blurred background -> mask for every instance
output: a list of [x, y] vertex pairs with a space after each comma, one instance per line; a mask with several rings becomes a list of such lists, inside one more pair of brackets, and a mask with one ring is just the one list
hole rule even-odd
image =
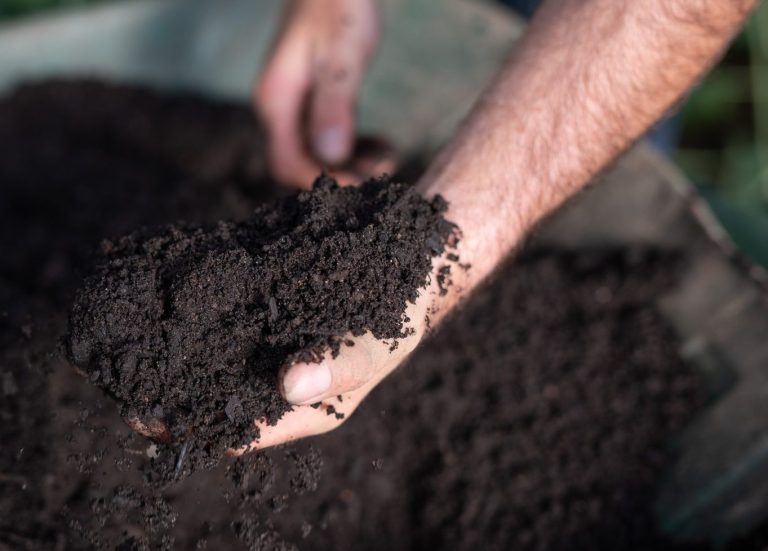
[[0, 21], [11, 19], [38, 12], [51, 9], [64, 9], [71, 7], [106, 1], [109, 0], [2, 0], [0, 3]]
[[[751, 20], [745, 30], [732, 45], [722, 61], [692, 94], [682, 109], [678, 146], [672, 154], [674, 160], [697, 186], [740, 248], [759, 263], [768, 266], [768, 198], [768, 5], [763, 5]], [[103, 3], [111, 0], [0, 0], [0, 23], [47, 10], [59, 10], [87, 4]]]

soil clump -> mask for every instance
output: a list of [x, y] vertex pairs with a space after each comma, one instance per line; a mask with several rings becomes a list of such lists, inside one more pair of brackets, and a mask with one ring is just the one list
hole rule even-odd
[[454, 227], [441, 216], [447, 205], [438, 197], [428, 202], [407, 185], [384, 178], [370, 180], [357, 187], [340, 187], [330, 176], [320, 176], [311, 191], [260, 206], [243, 222], [220, 222], [212, 227], [173, 224], [158, 231], [146, 229], [103, 244], [104, 261], [78, 294], [72, 310], [66, 348], [69, 357], [94, 382], [117, 400], [126, 419], [139, 419], [148, 425], [162, 421], [167, 427], [157, 438], [175, 442], [174, 477], [201, 465], [212, 466], [227, 449], [246, 445], [259, 436], [253, 420], [265, 418], [274, 425], [291, 406], [277, 392], [277, 372], [292, 361], [318, 361], [327, 350], [336, 355], [347, 338], [369, 332], [379, 339], [394, 340], [408, 335], [406, 306], [415, 301], [428, 279], [433, 259], [442, 253]]
[[[30, 84], [0, 101], [0, 356], [0, 550], [103, 549], [422, 549], [427, 547], [542, 550], [683, 549], [660, 534], [653, 519], [653, 496], [671, 457], [667, 443], [700, 405], [698, 379], [678, 358], [676, 340], [654, 307], [654, 298], [676, 284], [674, 265], [685, 256], [639, 250], [569, 252], [533, 250], [506, 266], [409, 359], [409, 363], [378, 387], [341, 429], [306, 442], [225, 462], [214, 470], [200, 471], [161, 492], [149, 491], [143, 481], [152, 443], [128, 430], [115, 403], [53, 353], [67, 325], [66, 314], [103, 238], [115, 239], [142, 226], [155, 227], [182, 219], [193, 225], [210, 225], [223, 218], [244, 222], [265, 199], [285, 193], [268, 184], [259, 147], [261, 133], [247, 108], [89, 81]], [[739, 551], [763, 548], [764, 538], [738, 543]]]

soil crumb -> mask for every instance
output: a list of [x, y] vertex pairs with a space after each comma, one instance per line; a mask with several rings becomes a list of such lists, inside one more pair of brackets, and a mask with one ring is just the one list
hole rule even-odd
[[272, 425], [291, 407], [277, 392], [277, 370], [290, 361], [318, 361], [327, 350], [337, 355], [345, 336], [369, 332], [381, 340], [407, 337], [405, 309], [426, 285], [434, 257], [442, 254], [455, 227], [442, 217], [447, 205], [439, 196], [427, 202], [410, 186], [385, 178], [373, 179], [357, 187], [341, 187], [327, 174], [317, 179], [311, 191], [260, 206], [244, 222], [221, 222], [211, 227], [177, 224], [155, 231], [143, 230], [102, 244], [104, 261], [79, 292], [71, 312], [66, 349], [69, 359], [85, 372], [91, 382], [104, 389], [120, 403], [123, 417], [151, 428], [158, 439], [176, 443], [173, 454], [161, 452], [157, 463], [168, 462], [163, 471], [177, 478], [199, 466], [213, 466], [227, 448], [243, 446], [259, 436], [253, 420], [264, 418]]
[[[280, 194], [265, 175], [260, 132], [249, 108], [178, 94], [162, 94], [137, 87], [78, 80], [29, 84], [0, 100], [0, 276], [0, 550], [189, 549], [399, 549], [642, 550], [683, 549], [660, 534], [653, 517], [654, 490], [673, 456], [667, 444], [698, 406], [698, 378], [678, 359], [676, 340], [653, 305], [656, 298], [675, 284], [674, 262], [668, 255], [646, 250], [588, 251], [533, 250], [506, 266], [414, 353], [407, 365], [387, 379], [338, 430], [306, 442], [230, 460], [160, 490], [146, 490], [143, 467], [164, 450], [126, 427], [113, 400], [84, 380], [54, 351], [67, 326], [67, 311], [102, 239], [183, 219], [216, 233], [216, 219], [247, 221], [263, 199]], [[288, 310], [276, 294], [259, 311], [281, 323]], [[739, 551], [765, 549], [766, 529], [732, 546]], [[238, 405], [227, 396], [218, 410], [238, 414]], [[166, 459], [175, 469], [180, 447]]]

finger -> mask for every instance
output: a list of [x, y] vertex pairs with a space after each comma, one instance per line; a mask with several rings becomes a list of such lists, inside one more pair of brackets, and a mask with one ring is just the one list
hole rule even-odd
[[264, 419], [256, 422], [261, 436], [249, 445], [234, 451], [237, 455], [258, 449], [263, 449], [269, 447], [328, 432], [337, 428], [350, 417], [370, 391], [378, 384], [384, 375], [380, 373], [356, 390], [343, 394], [335, 396], [324, 402], [306, 406], [297, 406], [291, 411], [285, 414], [276, 425], [268, 425]]
[[336, 59], [327, 66], [321, 65], [318, 69], [318, 73], [310, 109], [310, 133], [313, 152], [322, 163], [332, 166], [340, 165], [348, 161], [352, 151], [354, 142], [356, 98], [359, 84], [359, 73], [361, 69], [352, 62]]
[[353, 346], [344, 345], [335, 359], [330, 352], [326, 353], [321, 361], [316, 363], [296, 363], [286, 368], [280, 375], [281, 392], [288, 402], [295, 405], [309, 405], [323, 400], [329, 397], [351, 391], [361, 386], [373, 377], [382, 362], [378, 356], [386, 353], [386, 349], [382, 350], [382, 343], [371, 336], [366, 335], [353, 341]]
[[349, 11], [360, 12], [356, 18], [342, 12], [337, 25], [329, 36], [325, 37], [326, 43], [319, 48], [323, 56], [315, 59], [314, 74], [314, 86], [310, 110], [310, 136], [313, 152], [322, 163], [333, 166], [347, 162], [353, 150], [354, 141], [357, 98], [367, 62], [374, 47], [377, 33], [376, 12], [368, 5], [362, 7], [358, 5], [358, 9]]
[[409, 353], [416, 347], [424, 330], [423, 316], [416, 314], [417, 309], [415, 305], [409, 305], [408, 314], [413, 331], [406, 337], [396, 340], [384, 341], [377, 339], [370, 333], [352, 339], [349, 344], [343, 345], [335, 359], [328, 351], [319, 363], [297, 363], [286, 367], [279, 375], [280, 392], [288, 402], [295, 405], [308, 405], [373, 384], [377, 383], [402, 362]]
[[270, 169], [274, 177], [280, 181], [306, 189], [310, 187], [313, 180], [320, 171], [320, 167], [314, 163], [305, 149], [301, 125], [303, 107], [308, 95], [311, 73], [305, 42], [286, 38], [283, 45], [278, 48], [259, 82], [255, 92], [255, 101], [257, 109], [266, 127], [268, 137], [267, 156]]
[[[238, 454], [258, 448], [263, 448], [326, 432], [335, 428], [349, 417], [368, 394], [401, 363], [416, 346], [425, 330], [425, 310], [428, 303], [422, 300], [419, 304], [409, 304], [405, 314], [410, 321], [408, 325], [413, 330], [409, 336], [397, 340], [397, 347], [392, 340], [388, 342], [378, 340], [369, 333], [352, 339], [353, 346], [344, 345], [335, 359], [326, 353], [321, 363], [328, 366], [330, 373], [330, 386], [316, 399], [309, 399], [306, 405], [297, 405], [271, 426], [264, 419], [257, 422], [261, 436], [254, 442], [234, 452]], [[298, 376], [305, 366], [316, 366], [320, 364], [296, 364], [286, 369], [280, 376], [281, 393], [286, 396], [286, 385], [295, 384], [290, 379]]]

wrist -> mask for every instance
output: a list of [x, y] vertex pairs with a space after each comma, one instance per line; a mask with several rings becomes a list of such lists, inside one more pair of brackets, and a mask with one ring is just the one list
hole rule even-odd
[[450, 266], [450, 283], [441, 300], [443, 309], [451, 307], [487, 277], [518, 245], [524, 238], [528, 225], [521, 211], [514, 209], [514, 187], [503, 179], [497, 179], [487, 170], [475, 170], [471, 164], [458, 161], [454, 156], [445, 155], [451, 159], [449, 164], [439, 159], [418, 184], [421, 193], [429, 198], [439, 194], [449, 204], [444, 218], [457, 225], [457, 242], [447, 253], [458, 256], [458, 260], [450, 261], [445, 254], [435, 271], [439, 275], [440, 266]]

